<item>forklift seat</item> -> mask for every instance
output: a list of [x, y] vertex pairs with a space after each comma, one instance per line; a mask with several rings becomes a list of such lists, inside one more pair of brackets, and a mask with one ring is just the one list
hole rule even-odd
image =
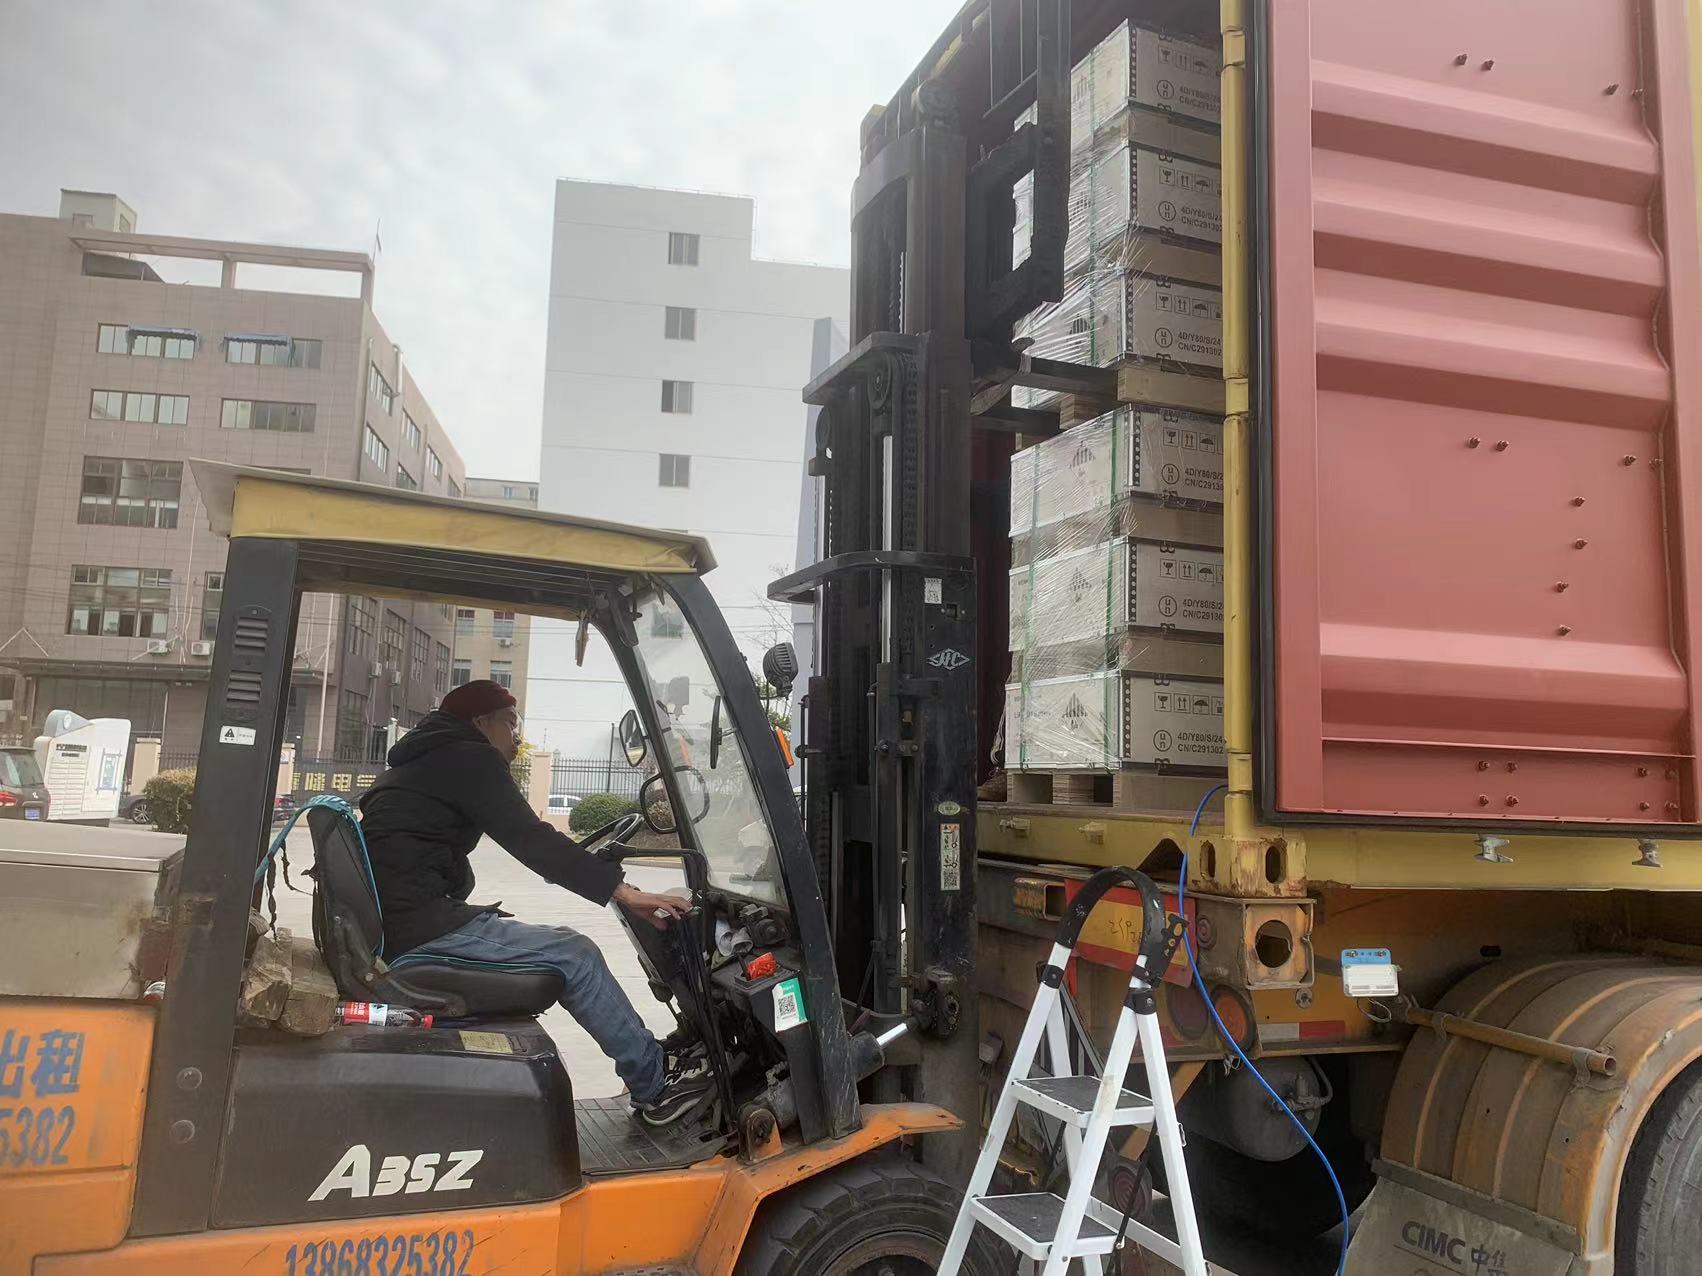
[[478, 962], [439, 956], [404, 954], [388, 965], [382, 958], [382, 919], [376, 887], [365, 848], [352, 815], [330, 805], [310, 807], [305, 814], [315, 850], [314, 939], [344, 998], [409, 1007], [445, 1017], [539, 1014], [560, 998], [563, 982], [560, 972], [549, 966]]

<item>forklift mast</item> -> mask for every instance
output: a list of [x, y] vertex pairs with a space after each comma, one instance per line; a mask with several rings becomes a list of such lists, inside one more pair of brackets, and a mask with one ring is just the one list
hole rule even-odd
[[[908, 1018], [917, 1029], [914, 1062], [877, 1073], [872, 1099], [919, 1098], [948, 1108], [967, 1122], [962, 1137], [929, 1139], [923, 1157], [943, 1172], [962, 1175], [973, 1158], [979, 1106], [974, 966], [976, 941], [975, 809], [979, 766], [998, 716], [976, 710], [1003, 697], [1003, 642], [984, 651], [978, 642], [977, 531], [991, 530], [990, 545], [1006, 536], [1001, 477], [1015, 432], [1055, 433], [1057, 416], [1011, 409], [1004, 403], [1025, 362], [1011, 347], [1011, 326], [1023, 314], [1062, 295], [1068, 171], [1068, 0], [991, 0], [966, 6], [889, 105], [866, 116], [852, 204], [850, 351], [806, 388], [805, 400], [820, 407], [809, 472], [818, 482], [818, 562], [771, 585], [772, 598], [814, 602], [817, 650], [802, 712], [807, 833], [830, 910], [840, 986], [851, 1000], [883, 1022]], [[1033, 246], [1026, 260], [1013, 267], [1014, 187], [1033, 173]], [[996, 436], [992, 449], [971, 431], [979, 425]]]

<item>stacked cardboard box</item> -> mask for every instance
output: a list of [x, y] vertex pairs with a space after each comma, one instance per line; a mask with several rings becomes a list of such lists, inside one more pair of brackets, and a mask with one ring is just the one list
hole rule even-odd
[[[1208, 375], [1221, 367], [1222, 313], [1218, 258], [1221, 224], [1217, 137], [1219, 53], [1210, 46], [1123, 23], [1074, 68], [1071, 78], [1071, 171], [1065, 295], [1028, 316], [1017, 332], [1035, 356], [1106, 366], [1127, 361], [1151, 362]], [[1013, 253], [1019, 262], [1027, 256], [1031, 237], [1031, 188], [1019, 183]], [[1045, 406], [1057, 398], [1055, 392], [1022, 390], [1013, 397], [1018, 406]]]
[[[1013, 771], [1088, 772], [1171, 771], [1208, 777], [1226, 765], [1222, 732], [1222, 421], [1160, 405], [1127, 404], [1019, 453], [1012, 459], [1010, 619], [1012, 674], [1006, 697], [1005, 759]], [[1103, 367], [1136, 361], [1177, 373], [1214, 377], [1222, 367], [1221, 198], [1218, 137], [1219, 52], [1207, 44], [1123, 23], [1074, 68], [1071, 78], [1071, 172], [1063, 299], [1029, 315], [1017, 331], [1034, 355]], [[1031, 236], [1031, 191], [1025, 182], [1017, 190], [1016, 258], [1026, 257]], [[1013, 396], [1018, 406], [1046, 406], [1057, 395], [1025, 390]]]
[[1010, 574], [1009, 642], [1013, 671], [1006, 698], [1006, 765], [1013, 770], [1114, 771], [1136, 768], [1209, 771], [1223, 766], [1221, 677], [1223, 604], [1221, 421], [1180, 411], [1124, 406], [1018, 453], [1012, 460], [1011, 521], [1014, 566]]

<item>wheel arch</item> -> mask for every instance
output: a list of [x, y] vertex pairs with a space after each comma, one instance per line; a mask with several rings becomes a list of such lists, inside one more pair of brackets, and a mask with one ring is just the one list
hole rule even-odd
[[758, 1208], [771, 1197], [820, 1174], [909, 1137], [960, 1129], [962, 1122], [946, 1109], [923, 1103], [898, 1103], [885, 1105], [862, 1105], [862, 1125], [845, 1138], [788, 1149], [729, 1174], [696, 1255], [695, 1270], [702, 1276], [730, 1276], [745, 1245]]
[[1618, 1194], [1627, 1156], [1650, 1108], [1674, 1079], [1702, 1056], [1702, 967], [1653, 962], [1647, 958], [1596, 954], [1496, 962], [1467, 976], [1441, 999], [1436, 1010], [1506, 1029], [1612, 1053], [1618, 1065], [1611, 1078], [1579, 1072], [1570, 1066], [1420, 1027], [1404, 1052], [1386, 1112], [1381, 1153], [1385, 1161], [1408, 1167], [1531, 1212], [1573, 1238], [1587, 1271], [1611, 1270]]

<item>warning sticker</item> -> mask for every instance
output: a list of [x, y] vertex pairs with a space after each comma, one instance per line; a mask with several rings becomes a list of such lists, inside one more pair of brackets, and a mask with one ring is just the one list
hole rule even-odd
[[940, 887], [942, 891], [957, 892], [961, 887], [961, 825], [957, 823], [942, 823], [940, 830]]
[[773, 990], [774, 1031], [778, 1032], [801, 1025], [808, 1020], [802, 996], [799, 978], [791, 978], [776, 985]]
[[509, 1055], [515, 1053], [513, 1045], [506, 1035], [498, 1032], [461, 1030], [459, 1035], [463, 1048], [476, 1053]]
[[256, 729], [225, 724], [220, 727], [219, 738], [219, 743], [251, 747], [255, 744], [256, 736]]

